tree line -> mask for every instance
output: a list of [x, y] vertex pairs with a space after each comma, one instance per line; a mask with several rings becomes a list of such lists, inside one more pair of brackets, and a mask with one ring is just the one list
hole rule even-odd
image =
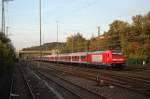
[[93, 37], [89, 40], [87, 40], [80, 34], [82, 33], [78, 33], [67, 38], [66, 45], [66, 46], [60, 49], [62, 53], [73, 52], [91, 51], [104, 50], [121, 50], [124, 52], [126, 59], [128, 62], [133, 64], [137, 63], [138, 64], [143, 62], [141, 61], [145, 61], [150, 63], [150, 12], [145, 15], [137, 15], [132, 17], [132, 23], [130, 23], [120, 20], [116, 20], [112, 22], [109, 26], [109, 30], [104, 32], [103, 35], [101, 35], [97, 37]]
[[[103, 34], [96, 37], [94, 37], [94, 36], [89, 39], [84, 38], [81, 33], [75, 33], [77, 34], [72, 33], [70, 34], [75, 34], [68, 37], [67, 38], [66, 42], [57, 44], [57, 42], [46, 44], [42, 46], [43, 50], [58, 49], [62, 53], [81, 52], [89, 51], [106, 50], [122, 50], [124, 53], [127, 62], [133, 64], [138, 64], [144, 62], [142, 61], [147, 61], [145, 62], [150, 63], [150, 12], [146, 13], [148, 14], [142, 15], [137, 15], [132, 17], [132, 22], [130, 23], [125, 21], [119, 20], [114, 20], [110, 25], [109, 23], [109, 28], [107, 32], [106, 30]], [[22, 50], [36, 50], [41, 48], [39, 46], [35, 46], [37, 47], [33, 47], [24, 49]]]

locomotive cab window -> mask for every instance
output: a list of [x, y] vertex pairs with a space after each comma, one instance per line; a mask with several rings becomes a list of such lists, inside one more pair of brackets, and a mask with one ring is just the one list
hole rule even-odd
[[115, 56], [122, 56], [122, 52], [117, 50], [113, 50], [115, 51], [112, 51], [112, 55]]
[[112, 53], [113, 56], [122, 56], [122, 53]]

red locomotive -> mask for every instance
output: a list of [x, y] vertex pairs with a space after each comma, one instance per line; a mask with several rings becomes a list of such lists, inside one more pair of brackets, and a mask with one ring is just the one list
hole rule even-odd
[[58, 62], [63, 63], [74, 64], [78, 64], [89, 65], [94, 66], [94, 65], [99, 67], [103, 66], [104, 68], [104, 66], [109, 68], [110, 67], [116, 67], [123, 68], [125, 65], [125, 61], [123, 53], [120, 51], [115, 51], [117, 50], [112, 51], [108, 50], [109, 51], [103, 51], [89, 52], [85, 52], [69, 53], [65, 54], [51, 55], [44, 56], [41, 58], [43, 61]]

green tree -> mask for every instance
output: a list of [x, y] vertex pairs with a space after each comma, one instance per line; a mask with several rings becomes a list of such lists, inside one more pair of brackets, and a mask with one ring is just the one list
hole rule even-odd
[[142, 41], [145, 54], [147, 58], [146, 60], [148, 60], [146, 61], [150, 63], [150, 12], [144, 16], [143, 21], [143, 26], [142, 30], [143, 30], [142, 34], [141, 38], [142, 36]]
[[104, 33], [109, 37], [108, 42], [108, 47], [111, 49], [120, 49], [125, 50], [126, 48], [127, 40], [126, 36], [127, 37], [129, 30], [129, 24], [126, 22], [117, 20], [115, 21], [111, 24], [110, 23], [110, 27], [108, 31], [109, 32]]
[[142, 61], [144, 60], [149, 61], [150, 53], [149, 55], [150, 51], [149, 45], [148, 43], [150, 39], [149, 37], [150, 35], [150, 12], [144, 16], [140, 15], [133, 16], [132, 21], [133, 19], [133, 22], [131, 26], [131, 31], [130, 31], [128, 39], [129, 39], [129, 43], [130, 43], [128, 48], [130, 52], [129, 55], [130, 57], [128, 58], [133, 58], [139, 60], [137, 61]]
[[75, 34], [77, 35], [73, 35], [67, 38], [66, 45], [66, 49], [65, 47], [66, 52], [80, 52], [87, 51], [88, 47], [87, 44], [88, 46], [87, 40], [79, 33]]

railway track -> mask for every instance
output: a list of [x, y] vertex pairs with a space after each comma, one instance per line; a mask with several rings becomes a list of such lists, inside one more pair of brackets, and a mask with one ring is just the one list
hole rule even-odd
[[48, 80], [50, 80], [54, 82], [58, 85], [62, 87], [74, 95], [78, 97], [78, 99], [108, 99], [106, 98], [105, 97], [100, 95], [101, 94], [96, 93], [85, 88], [71, 82], [63, 78], [56, 74], [50, 73], [44, 70], [45, 71], [39, 71], [38, 74], [40, 74], [40, 75]]
[[150, 66], [148, 65], [144, 66], [141, 64], [142, 65], [134, 66], [129, 66], [123, 70], [127, 71], [141, 71], [150, 70]]
[[[78, 70], [79, 69], [80, 70], [93, 73], [107, 74], [108, 75], [118, 76], [121, 77], [119, 76], [129, 79], [138, 80], [146, 83], [150, 83], [150, 81], [147, 80], [150, 79], [150, 77], [149, 76], [146, 77], [149, 77], [148, 79], [144, 76], [140, 75], [142, 74], [138, 75], [139, 74], [135, 72], [134, 71], [134, 70], [129, 72], [121, 71], [106, 70], [102, 70], [93, 68], [92, 69], [90, 68], [86, 68], [74, 67]], [[140, 71], [144, 74], [147, 73], [145, 74], [150, 74], [150, 72], [146, 70], [149, 70], [150, 68], [148, 69], [147, 69], [141, 68], [143, 69], [139, 69], [144, 71]], [[135, 74], [132, 73], [134, 72]]]
[[12, 99], [12, 95], [13, 91], [14, 80], [12, 76], [11, 82], [9, 94], [9, 99]]
[[20, 70], [24, 81], [27, 88], [32, 99], [36, 99], [31, 87], [30, 86], [30, 85], [27, 80], [25, 76], [25, 74], [23, 70], [19, 67]]
[[131, 82], [135, 83], [136, 80], [137, 82], [143, 84], [141, 85], [145, 85], [149, 86], [150, 84], [150, 79], [148, 79], [145, 77], [140, 75], [134, 74], [130, 72], [129, 74], [129, 72], [115, 71], [109, 71], [109, 72], [105, 70], [92, 69], [86, 68], [88, 69], [78, 68], [79, 69], [86, 72], [97, 74], [103, 74], [101, 75], [106, 76], [117, 79], [121, 81], [128, 82], [130, 83]]
[[99, 75], [100, 75], [101, 79], [103, 79], [106, 83], [121, 87], [134, 91], [136, 91], [136, 92], [148, 95], [150, 94], [149, 88], [150, 82], [146, 80], [132, 76], [130, 74], [130, 76], [126, 74], [127, 75], [122, 75], [115, 71], [102, 71], [96, 70], [85, 68], [76, 67], [61, 65], [57, 66], [49, 66], [44, 68], [47, 68], [52, 69], [56, 71], [61, 72], [67, 73], [72, 75], [84, 78], [96, 81], [96, 76]]
[[[21, 76], [25, 87], [24, 91], [25, 93], [23, 94], [26, 94], [24, 98], [22, 99], [26, 98], [27, 99], [36, 99], [31, 87], [30, 88], [30, 84], [29, 84], [27, 79], [26, 79], [24, 71], [20, 68], [22, 67], [17, 66], [17, 68], [20, 72], [21, 75], [19, 76]], [[9, 95], [9, 99], [19, 99], [23, 97], [19, 95], [21, 94], [18, 94], [17, 91], [16, 93], [14, 88], [15, 86], [14, 85], [15, 81], [14, 83], [14, 78], [12, 77], [10, 89]], [[22, 87], [21, 85], [20, 87]], [[20, 78], [20, 80], [21, 80], [21, 79]]]

